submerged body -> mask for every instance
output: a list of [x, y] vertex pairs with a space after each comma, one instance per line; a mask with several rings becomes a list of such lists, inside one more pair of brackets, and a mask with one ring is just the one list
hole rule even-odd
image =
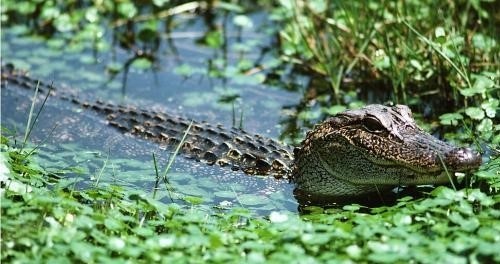
[[219, 125], [213, 125], [206, 122], [192, 122], [186, 119], [150, 110], [82, 99], [65, 90], [53, 89], [48, 85], [13, 70], [2, 70], [2, 86], [14, 85], [34, 90], [37, 85], [42, 93], [48, 93], [94, 111], [104, 116], [109, 124], [123, 132], [144, 138], [164, 145], [178, 145], [185, 131], [190, 128], [181, 150], [190, 157], [209, 164], [215, 164], [241, 170], [248, 174], [271, 175], [277, 178], [288, 178], [295, 183], [299, 190], [312, 194], [330, 196], [358, 196], [399, 185], [437, 184], [449, 181], [448, 173], [468, 170], [478, 167], [482, 161], [480, 155], [467, 148], [459, 148], [439, 140], [426, 133], [415, 124], [408, 107], [401, 105], [391, 107], [380, 105], [370, 105], [358, 110], [348, 110], [329, 119], [318, 125], [308, 133], [301, 146], [294, 150], [271, 139], [251, 134], [236, 128], [226, 129]]

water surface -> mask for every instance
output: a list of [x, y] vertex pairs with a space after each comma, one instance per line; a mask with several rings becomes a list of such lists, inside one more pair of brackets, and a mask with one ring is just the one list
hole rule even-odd
[[[202, 18], [197, 18], [168, 34], [163, 34], [158, 48], [154, 51], [155, 59], [152, 66], [147, 66], [148, 61], [138, 58], [131, 51], [112, 44], [111, 31], [105, 36], [110, 42], [110, 49], [100, 51], [87, 47], [76, 49], [55, 39], [47, 39], [26, 35], [22, 27], [6, 28], [2, 36], [2, 63], [13, 63], [17, 68], [26, 69], [31, 76], [53, 83], [59, 89], [72, 89], [85, 97], [157, 110], [212, 123], [220, 123], [227, 127], [242, 124], [245, 130], [275, 138], [283, 137], [283, 127], [279, 124], [288, 117], [286, 106], [297, 104], [299, 95], [276, 86], [265, 84], [266, 70], [257, 68], [243, 75], [238, 69], [241, 62], [263, 66], [277, 62], [277, 55], [269, 51], [269, 46], [273, 45], [272, 36], [262, 30], [268, 22], [263, 14], [254, 14], [254, 27], [244, 29], [236, 28], [230, 23], [224, 23], [227, 42], [225, 49], [215, 49], [197, 43], [208, 27]], [[48, 170], [64, 175], [63, 179], [81, 189], [97, 185], [115, 184], [152, 193], [156, 183], [156, 176], [153, 158], [155, 152], [161, 174], [173, 152], [150, 142], [123, 134], [108, 125], [102, 117], [64, 101], [49, 98], [30, 136], [31, 147], [40, 145], [37, 162]], [[297, 203], [292, 193], [294, 187], [285, 180], [278, 181], [271, 177], [248, 176], [238, 171], [202, 164], [179, 155], [167, 176], [174, 191], [167, 191], [165, 185], [161, 184], [155, 196], [166, 202], [182, 202], [186, 196], [200, 197], [208, 206], [232, 204], [252, 208], [260, 212], [272, 210], [297, 210]], [[11, 85], [2, 89], [2, 125], [21, 137], [24, 133], [33, 93]], [[40, 107], [43, 97], [39, 95], [37, 107]], [[214, 73], [214, 66], [220, 72]], [[119, 70], [110, 71], [114, 66]]]

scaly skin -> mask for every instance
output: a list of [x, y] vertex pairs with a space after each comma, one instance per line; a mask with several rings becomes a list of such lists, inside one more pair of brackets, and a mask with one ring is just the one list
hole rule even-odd
[[[380, 105], [369, 105], [361, 109], [345, 111], [321, 123], [308, 133], [300, 148], [296, 148], [293, 154], [290, 147], [258, 135], [253, 135], [236, 128], [226, 129], [219, 125], [213, 125], [206, 122], [194, 122], [182, 147], [183, 152], [194, 159], [211, 164], [227, 165], [234, 169], [239, 169], [248, 174], [271, 175], [277, 178], [290, 178], [301, 191], [311, 194], [329, 196], [357, 196], [394, 187], [398, 185], [436, 184], [448, 182], [449, 178], [444, 167], [451, 174], [476, 168], [481, 164], [481, 158], [479, 154], [467, 148], [459, 148], [434, 138], [416, 125], [407, 106], [399, 105], [391, 107]], [[33, 89], [40, 82], [39, 89], [43, 94], [49, 92], [58, 97], [94, 111], [106, 117], [108, 124], [123, 132], [138, 136], [164, 145], [177, 145], [191, 121], [164, 113], [96, 101], [83, 100], [64, 90], [52, 89], [46, 84], [12, 69], [2, 68], [2, 86], [16, 85], [24, 88]]]
[[444, 167], [452, 177], [454, 172], [466, 171], [478, 167], [481, 163], [481, 155], [468, 148], [459, 148], [435, 138], [418, 127], [413, 119], [410, 109], [404, 105], [398, 105], [391, 107], [380, 105], [369, 105], [361, 109], [345, 111], [327, 120], [310, 131], [302, 143], [302, 148], [295, 151], [295, 161], [293, 167], [293, 180], [300, 190], [310, 193], [331, 196], [349, 196], [353, 194], [367, 193], [400, 185], [438, 184], [448, 182], [449, 178]]

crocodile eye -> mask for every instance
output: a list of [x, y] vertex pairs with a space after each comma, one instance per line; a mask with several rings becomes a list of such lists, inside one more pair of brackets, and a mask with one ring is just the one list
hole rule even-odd
[[374, 133], [380, 133], [385, 131], [386, 130], [384, 126], [376, 119], [371, 117], [367, 117], [362, 120], [362, 124], [367, 131]]

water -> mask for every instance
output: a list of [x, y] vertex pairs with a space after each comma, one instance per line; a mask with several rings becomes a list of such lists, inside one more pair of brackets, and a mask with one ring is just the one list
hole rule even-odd
[[[2, 63], [11, 62], [22, 68], [29, 69], [30, 75], [48, 82], [54, 81], [54, 86], [77, 90], [82, 96], [158, 110], [212, 123], [221, 123], [228, 127], [241, 122], [246, 130], [274, 138], [283, 137], [284, 128], [279, 124], [288, 118], [284, 107], [297, 104], [300, 97], [297, 93], [262, 83], [266, 70], [255, 69], [253, 74], [242, 74], [237, 70], [242, 61], [250, 64], [265, 65], [272, 64], [277, 60], [276, 55], [267, 51], [273, 43], [270, 35], [261, 32], [267, 21], [262, 14], [255, 14], [253, 28], [241, 30], [227, 23], [227, 46], [223, 49], [214, 49], [196, 43], [209, 27], [200, 17], [167, 35], [162, 35], [158, 48], [154, 51], [155, 59], [152, 67], [142, 69], [140, 65], [148, 62], [138, 58], [129, 68], [124, 67], [135, 55], [115, 44], [105, 51], [98, 51], [88, 48], [76, 51], [59, 44], [53, 38], [49, 40], [22, 35], [23, 28], [7, 28], [2, 31]], [[73, 183], [78, 189], [97, 185], [117, 184], [130, 189], [144, 190], [152, 195], [156, 182], [156, 176], [152, 153], [157, 157], [161, 173], [172, 153], [155, 144], [123, 134], [111, 127], [100, 117], [69, 103], [49, 98], [30, 137], [31, 146], [41, 145], [36, 161], [46, 169], [63, 175], [62, 182]], [[162, 183], [155, 196], [165, 202], [183, 202], [187, 196], [200, 197], [207, 206], [234, 204], [249, 208], [261, 213], [277, 210], [297, 211], [297, 202], [293, 195], [293, 186], [285, 180], [280, 181], [270, 177], [249, 176], [226, 168], [210, 166], [179, 156], [167, 176], [174, 191], [169, 193]], [[2, 125], [21, 136], [24, 131], [34, 92], [11, 87], [2, 90]], [[115, 72], [108, 70], [116, 64], [123, 68]], [[105, 37], [112, 43], [110, 31]], [[43, 97], [37, 100], [39, 108]]]

